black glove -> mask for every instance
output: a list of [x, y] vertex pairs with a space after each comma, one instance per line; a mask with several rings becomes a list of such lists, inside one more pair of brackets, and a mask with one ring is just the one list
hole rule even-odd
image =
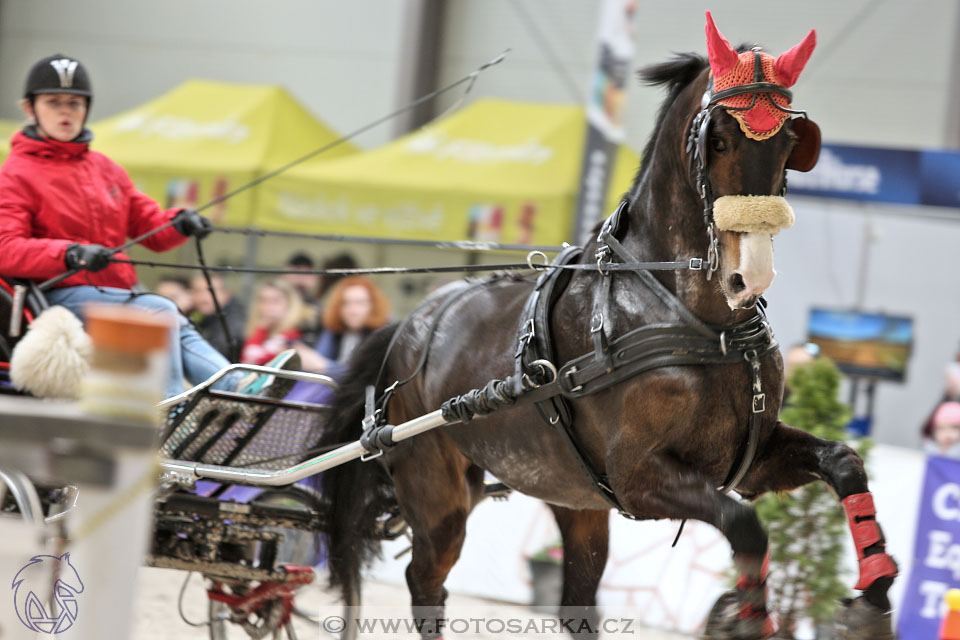
[[177, 213], [174, 219], [174, 226], [178, 232], [185, 236], [194, 236], [201, 239], [205, 238], [213, 230], [213, 225], [210, 220], [193, 210], [185, 209]]
[[101, 271], [109, 266], [112, 253], [110, 249], [98, 244], [70, 244], [66, 250], [64, 260], [66, 267], [71, 270], [87, 270], [93, 272]]

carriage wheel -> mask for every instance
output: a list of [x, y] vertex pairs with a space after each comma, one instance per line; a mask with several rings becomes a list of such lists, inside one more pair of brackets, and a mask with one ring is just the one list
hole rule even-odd
[[209, 633], [211, 640], [227, 640], [243, 638], [250, 638], [254, 639], [271, 638], [275, 640], [281, 640], [284, 626], [282, 622], [284, 615], [284, 603], [282, 599], [278, 598], [264, 603], [257, 613], [245, 615], [235, 612], [228, 604], [213, 600], [209, 600]]
[[[268, 602], [255, 614], [244, 617], [242, 613], [234, 611], [229, 604], [211, 599], [209, 603], [210, 640], [230, 640], [234, 638], [282, 638], [285, 630], [288, 640], [297, 640], [290, 614], [301, 617], [319, 626], [320, 621], [306, 611], [298, 610], [294, 602], [286, 603], [281, 597]], [[317, 551], [314, 533], [295, 529], [277, 528], [285, 537], [277, 552], [276, 561], [281, 564], [308, 566], [316, 562]], [[252, 502], [257, 503], [278, 504], [315, 510], [320, 508], [320, 495], [315, 491], [302, 485], [293, 485], [285, 488], [266, 490]], [[358, 589], [344, 604], [342, 619], [347, 620], [356, 615], [360, 601]], [[357, 629], [349, 626], [338, 634], [332, 634], [320, 628], [320, 636], [338, 640], [357, 640]], [[242, 595], [251, 589], [251, 583], [230, 583], [231, 594]]]

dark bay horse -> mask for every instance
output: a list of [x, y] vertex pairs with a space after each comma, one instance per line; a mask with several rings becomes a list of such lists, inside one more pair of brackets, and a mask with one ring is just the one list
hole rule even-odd
[[[716, 606], [706, 629], [709, 637], [756, 639], [772, 633], [765, 609], [766, 536], [752, 507], [720, 490], [743, 459], [754, 427], [755, 453], [736, 484], [736, 492], [749, 499], [769, 491], [786, 491], [815, 480], [824, 480], [844, 503], [858, 555], [862, 595], [840, 611], [840, 638], [892, 638], [887, 595], [897, 568], [885, 549], [861, 459], [845, 444], [822, 440], [777, 421], [783, 386], [781, 353], [772, 347], [747, 363], [660, 366], [618, 381], [613, 386], [569, 400], [571, 432], [583, 455], [579, 461], [557, 427], [542, 419], [534, 405], [521, 403], [472, 422], [443, 427], [401, 442], [375, 462], [352, 462], [324, 473], [322, 489], [331, 502], [329, 542], [332, 581], [350, 595], [359, 589], [360, 570], [378, 546], [368, 534], [382, 515], [396, 508], [413, 533], [412, 557], [406, 576], [416, 617], [442, 618], [445, 598], [444, 580], [459, 556], [468, 515], [482, 497], [485, 469], [510, 487], [546, 502], [554, 513], [564, 544], [563, 606], [580, 608], [586, 620], [595, 620], [596, 592], [606, 563], [611, 499], [629, 516], [647, 519], [697, 519], [717, 527], [729, 541], [740, 577], [735, 591]], [[611, 341], [637, 328], [689, 323], [688, 312], [710, 327], [739, 325], [762, 313], [756, 301], [773, 279], [772, 234], [785, 226], [785, 167], [809, 170], [819, 147], [805, 118], [790, 119], [789, 93], [778, 89], [792, 85], [813, 48], [813, 34], [777, 59], [756, 49], [735, 51], [707, 17], [708, 59], [688, 53], [641, 71], [641, 79], [667, 92], [640, 169], [613, 231], [624, 253], [646, 261], [678, 261], [701, 255], [711, 259], [711, 269], [656, 271], [656, 288], [629, 271], [574, 270], [556, 298], [549, 321], [558, 365], [594, 351], [598, 308], [602, 310], [600, 329]], [[322, 444], [356, 440], [364, 414], [364, 387], [375, 384], [378, 397], [388, 383], [415, 375], [393, 395], [384, 413], [393, 425], [433, 412], [448, 399], [514, 373], [519, 324], [533, 281], [506, 276], [449, 285], [428, 298], [403, 324], [380, 331], [359, 348]], [[594, 263], [598, 240], [586, 245], [580, 263]], [[584, 468], [593, 468], [609, 489], [606, 498]], [[426, 625], [423, 638], [440, 638], [440, 628]], [[664, 303], [660, 285], [684, 307]]]

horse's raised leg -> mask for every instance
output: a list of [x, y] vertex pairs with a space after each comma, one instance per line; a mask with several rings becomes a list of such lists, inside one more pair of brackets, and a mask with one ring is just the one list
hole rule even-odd
[[824, 440], [779, 422], [765, 448], [761, 451], [741, 486], [744, 495], [755, 495], [769, 491], [786, 491], [819, 479], [824, 480], [837, 494], [845, 510], [856, 550], [859, 566], [859, 580], [854, 587], [864, 594], [849, 603], [838, 613], [838, 630], [840, 639], [893, 638], [887, 592], [897, 574], [897, 565], [885, 549], [885, 541], [878, 523], [872, 495], [869, 491], [863, 462], [856, 452], [841, 442]]
[[569, 628], [574, 637], [595, 638], [599, 623], [599, 617], [596, 607], [596, 595], [607, 560], [609, 535], [609, 510], [573, 510], [558, 506], [550, 505], [562, 535], [564, 564], [563, 569], [563, 586], [561, 598], [561, 619], [572, 620]]
[[[647, 517], [670, 519], [695, 519], [711, 524], [722, 532], [731, 545], [734, 563], [739, 573], [736, 589], [725, 602], [729, 610], [723, 619], [707, 626], [707, 637], [728, 640], [757, 640], [768, 637], [774, 632], [767, 615], [765, 583], [766, 571], [767, 537], [752, 507], [721, 493], [695, 470], [666, 455], [655, 455], [639, 460], [623, 460], [632, 468], [614, 487], [626, 511]], [[608, 466], [611, 481], [616, 477], [616, 467]]]
[[397, 459], [391, 470], [401, 511], [412, 532], [412, 558], [405, 572], [415, 621], [420, 627], [421, 638], [428, 640], [442, 638], [442, 622], [447, 592], [443, 585], [448, 574], [458, 559], [465, 536], [466, 519], [471, 509], [482, 495], [482, 472], [467, 461], [447, 439], [438, 434], [424, 434], [417, 437], [416, 453]]

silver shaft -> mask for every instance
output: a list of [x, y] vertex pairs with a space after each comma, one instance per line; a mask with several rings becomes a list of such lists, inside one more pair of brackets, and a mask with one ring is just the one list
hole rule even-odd
[[[187, 475], [194, 479], [206, 479], [260, 486], [280, 486], [287, 485], [358, 458], [366, 454], [359, 441], [356, 441], [308, 460], [286, 469], [271, 471], [230, 467], [185, 461], [169, 460], [161, 461], [160, 466], [163, 471]], [[392, 432], [392, 440], [398, 442], [438, 427], [454, 423], [443, 419], [441, 409], [395, 426]]]

